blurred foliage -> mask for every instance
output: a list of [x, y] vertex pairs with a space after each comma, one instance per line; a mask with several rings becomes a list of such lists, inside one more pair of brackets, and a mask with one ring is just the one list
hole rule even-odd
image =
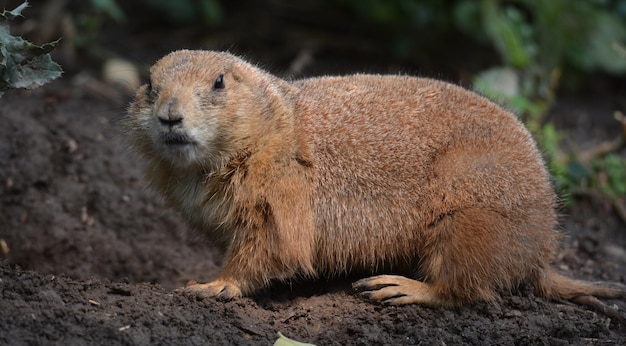
[[[223, 5], [232, 10], [272, 8], [280, 12], [283, 8], [296, 9], [300, 6], [307, 11], [314, 9], [320, 13], [338, 10], [349, 16], [343, 25], [353, 29], [354, 25], [384, 30], [389, 54], [404, 61], [418, 54], [428, 54], [420, 44], [434, 42], [421, 39], [426, 35], [433, 38], [437, 45], [449, 44], [442, 38], [464, 36], [476, 46], [491, 47], [500, 58], [500, 65], [478, 73], [474, 79], [474, 88], [518, 114], [536, 138], [546, 157], [557, 187], [569, 198], [582, 189], [593, 188], [611, 194], [626, 196], [623, 185], [625, 160], [617, 155], [601, 155], [588, 162], [581, 162], [575, 154], [565, 155], [560, 146], [563, 135], [551, 124], [546, 122], [545, 117], [554, 101], [557, 88], [564, 83], [571, 87], [581, 83], [587, 73], [599, 71], [612, 75], [623, 75], [626, 71], [626, 1], [618, 0], [339, 0], [305, 1], [299, 4], [283, 0], [267, 0], [254, 3], [241, 1], [236, 4], [218, 0], [138, 0], [138, 7], [159, 15], [165, 22], [188, 25], [195, 23], [214, 25], [223, 20], [226, 15]], [[118, 8], [114, 0], [91, 0], [93, 5], [120, 23], [126, 16]], [[98, 23], [83, 22], [85, 26], [97, 32]]]
[[618, 155], [611, 153], [603, 158], [594, 161], [593, 170], [599, 173], [594, 176], [597, 178], [590, 181], [592, 187], [595, 187], [612, 196], [616, 195], [626, 195], [626, 166], [624, 160]]
[[[134, 2], [134, 6], [141, 8], [146, 12], [151, 12], [156, 13], [171, 23], [180, 24], [190, 24], [200, 22], [207, 24], [215, 24], [219, 22], [223, 16], [222, 7], [219, 0], [138, 0]], [[97, 11], [105, 14], [118, 23], [122, 23], [126, 21], [128, 16], [118, 4], [117, 0], [90, 0], [91, 6]]]
[[98, 42], [97, 38], [107, 20], [112, 20], [119, 25], [127, 22], [129, 16], [136, 19], [156, 18], [157, 22], [179, 25], [190, 25], [196, 23], [202, 23], [208, 25], [214, 25], [220, 22], [223, 15], [222, 7], [219, 0], [136, 0], [132, 5], [134, 12], [126, 13], [125, 10], [129, 5], [121, 7], [116, 0], [90, 0], [91, 11], [83, 11], [76, 14], [75, 18], [79, 33], [75, 43], [78, 49], [93, 49]]
[[[565, 196], [567, 203], [578, 192], [589, 188], [599, 190], [611, 197], [626, 196], [626, 161], [617, 154], [600, 155], [589, 162], [581, 162], [576, 155], [565, 155], [560, 146], [563, 135], [550, 123], [546, 123], [545, 116], [554, 101], [556, 90], [566, 75], [565, 82], [571, 84], [580, 83], [581, 75], [598, 70], [613, 75], [623, 75], [626, 71], [626, 1], [596, 0], [442, 0], [405, 1], [401, 0], [326, 0], [332, 3], [348, 4], [359, 15], [376, 24], [389, 25], [401, 25], [434, 35], [438, 32], [456, 29], [475, 40], [478, 45], [491, 45], [498, 54], [502, 65], [493, 67], [476, 75], [473, 88], [519, 114], [536, 138], [546, 157], [557, 187]], [[402, 51], [395, 50], [395, 55], [403, 55]]]
[[[530, 0], [508, 1], [482, 0], [477, 2], [471, 1], [461, 1], [455, 10], [458, 25], [466, 32], [481, 39], [486, 36], [498, 52], [504, 66], [483, 72], [476, 77], [475, 87], [488, 96], [501, 101], [522, 116], [529, 129], [533, 132], [546, 156], [557, 187], [564, 193], [566, 202], [571, 202], [574, 194], [588, 188], [598, 189], [613, 198], [617, 195], [626, 196], [623, 183], [626, 161], [617, 155], [599, 156], [584, 164], [574, 155], [565, 156], [561, 151], [559, 145], [563, 136], [555, 130], [553, 125], [544, 121], [544, 117], [554, 100], [556, 90], [567, 67], [569, 74], [599, 70], [611, 74], [620, 75], [626, 72], [626, 60], [623, 53], [623, 48], [626, 41], [626, 2], [614, 2], [598, 0], [575, 1], [565, 0], [536, 1]], [[516, 76], [514, 88], [504, 88], [502, 83], [494, 83], [492, 74], [501, 75], [508, 72]]]
[[[229, 23], [232, 27], [241, 24], [230, 17], [237, 16], [249, 21], [247, 29], [242, 29], [251, 40], [257, 40], [261, 34], [273, 37], [290, 30], [285, 21], [294, 20], [298, 25], [315, 23], [314, 28], [326, 25], [333, 30], [346, 30], [345, 38], [369, 32], [367, 40], [392, 59], [406, 62], [431, 54], [431, 50], [456, 45], [472, 48], [485, 48], [499, 58], [499, 63], [475, 74], [473, 88], [518, 114], [535, 136], [546, 157], [557, 187], [567, 196], [575, 195], [577, 191], [592, 188], [626, 197], [623, 187], [617, 184], [625, 167], [623, 156], [602, 154], [592, 160], [580, 160], [576, 154], [565, 154], [560, 146], [563, 137], [545, 117], [554, 102], [557, 88], [563, 86], [574, 88], [584, 84], [588, 75], [598, 71], [614, 76], [623, 76], [626, 72], [626, 0], [303, 0], [296, 2], [285, 0], [234, 1], [216, 0], [138, 0], [131, 3], [113, 0], [90, 0], [91, 11], [75, 15], [79, 36], [75, 44], [79, 46], [93, 44], [105, 21], [113, 21], [117, 24], [143, 22], [148, 25], [196, 26], [202, 30], [206, 27]], [[336, 16], [325, 16], [329, 12], [340, 13]], [[291, 17], [289, 11], [301, 12]], [[473, 52], [468, 52], [468, 60], [472, 59]], [[276, 25], [273, 31], [267, 25]], [[330, 43], [335, 37], [326, 37]]]
[[199, 22], [206, 24], [216, 24], [222, 19], [222, 7], [219, 0], [141, 0], [136, 1], [150, 10], [160, 13], [163, 17], [176, 24], [181, 24]]
[[2, 94], [2, 90], [17, 88], [24, 88], [31, 89], [42, 85], [59, 77], [62, 73], [61, 67], [52, 60], [49, 53], [56, 47], [59, 40], [39, 46], [18, 37], [12, 36], [9, 29], [8, 21], [16, 17], [21, 16], [21, 12], [29, 5], [25, 2], [11, 11], [3, 11], [0, 15], [0, 97]]
[[126, 16], [122, 9], [118, 5], [115, 0], [90, 0], [92, 5], [95, 9], [99, 10], [105, 13], [117, 22], [121, 23], [126, 21]]

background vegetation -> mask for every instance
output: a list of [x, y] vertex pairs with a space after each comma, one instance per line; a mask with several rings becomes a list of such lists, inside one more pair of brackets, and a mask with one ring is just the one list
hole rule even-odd
[[[545, 153], [557, 186], [568, 203], [581, 194], [591, 194], [609, 200], [625, 219], [626, 163], [623, 150], [626, 125], [623, 114], [625, 103], [615, 103], [615, 127], [620, 128], [620, 135], [590, 148], [565, 150], [562, 144], [565, 134], [556, 131], [548, 116], [560, 93], [584, 91], [590, 80], [602, 76], [620, 89], [626, 69], [626, 0], [616, 0], [305, 0], [299, 1], [277, 0], [246, 1], [204, 0], [140, 0], [129, 2], [110, 0], [44, 0], [31, 2], [31, 13], [39, 22], [39, 30], [21, 29], [40, 43], [52, 41], [62, 36], [65, 47], [56, 56], [67, 66], [73, 66], [83, 58], [95, 65], [114, 56], [135, 60], [148, 48], [155, 55], [181, 46], [236, 50], [272, 61], [288, 75], [296, 76], [326, 72], [355, 72], [365, 67], [354, 61], [369, 61], [364, 70], [380, 65], [388, 67], [374, 71], [430, 73], [472, 87], [516, 112], [535, 135]], [[4, 1], [4, 7], [18, 6], [20, 2]], [[316, 66], [310, 66], [311, 57], [317, 57]], [[323, 61], [334, 61], [325, 67]], [[324, 59], [331, 54], [335, 59]]]

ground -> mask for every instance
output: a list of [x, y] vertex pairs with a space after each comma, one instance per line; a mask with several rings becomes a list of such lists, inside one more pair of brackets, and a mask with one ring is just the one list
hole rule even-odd
[[[501, 300], [453, 309], [428, 308], [417, 306], [392, 307], [369, 303], [354, 295], [350, 287], [351, 277], [274, 286], [256, 296], [227, 302], [188, 299], [172, 292], [189, 280], [206, 281], [216, 277], [223, 259], [209, 241], [188, 230], [178, 216], [167, 208], [142, 179], [143, 160], [127, 148], [121, 134], [119, 121], [124, 115], [124, 104], [97, 98], [77, 84], [78, 78], [68, 78], [33, 91], [9, 91], [0, 100], [0, 246], [0, 344], [13, 345], [57, 344], [70, 345], [222, 344], [245, 345], [272, 345], [279, 331], [294, 339], [319, 345], [423, 344], [428, 345], [609, 345], [626, 343], [626, 327], [590, 310], [567, 302], [548, 302], [533, 296], [530, 286], [513, 292], [503, 292]], [[569, 277], [626, 283], [626, 234], [623, 224], [604, 203], [584, 198], [562, 210], [563, 244], [554, 266]], [[571, 102], [555, 109], [555, 114], [573, 109], [583, 113], [576, 122], [561, 121], [563, 126], [588, 129], [590, 114]], [[625, 301], [607, 301], [622, 310], [626, 309]]]

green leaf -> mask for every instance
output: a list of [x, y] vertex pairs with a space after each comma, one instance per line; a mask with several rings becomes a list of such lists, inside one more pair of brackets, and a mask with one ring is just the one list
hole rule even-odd
[[[62, 73], [61, 67], [52, 60], [49, 54], [56, 46], [59, 40], [38, 46], [19, 37], [11, 36], [7, 23], [0, 23], [0, 91], [15, 88], [26, 88], [31, 89], [42, 85], [59, 77]], [[27, 1], [13, 11], [5, 11], [1, 14], [3, 18], [13, 18], [21, 13], [21, 12], [27, 5]]]
[[4, 10], [1, 14], [0, 12], [0, 17], [2, 17], [6, 20], [9, 20], [21, 15], [21, 13], [24, 9], [28, 7], [28, 2], [26, 1], [12, 11], [8, 11]]
[[14, 88], [21, 88], [32, 89], [43, 85], [61, 76], [62, 70], [59, 65], [53, 62], [49, 54], [36, 57], [30, 60], [27, 64], [19, 65], [15, 71], [15, 74], [12, 86]]

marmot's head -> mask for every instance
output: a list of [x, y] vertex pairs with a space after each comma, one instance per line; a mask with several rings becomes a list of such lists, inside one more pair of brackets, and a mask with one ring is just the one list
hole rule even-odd
[[150, 81], [139, 89], [128, 111], [129, 115], [127, 131], [132, 142], [143, 153], [154, 159], [168, 161], [178, 166], [191, 166], [200, 165], [210, 167], [218, 167], [234, 153], [250, 145], [250, 141], [262, 135], [264, 124], [271, 119], [267, 94], [273, 83], [283, 83], [280, 80], [227, 53], [204, 51], [193, 51], [183, 50], [174, 52], [160, 59], [150, 70]]

